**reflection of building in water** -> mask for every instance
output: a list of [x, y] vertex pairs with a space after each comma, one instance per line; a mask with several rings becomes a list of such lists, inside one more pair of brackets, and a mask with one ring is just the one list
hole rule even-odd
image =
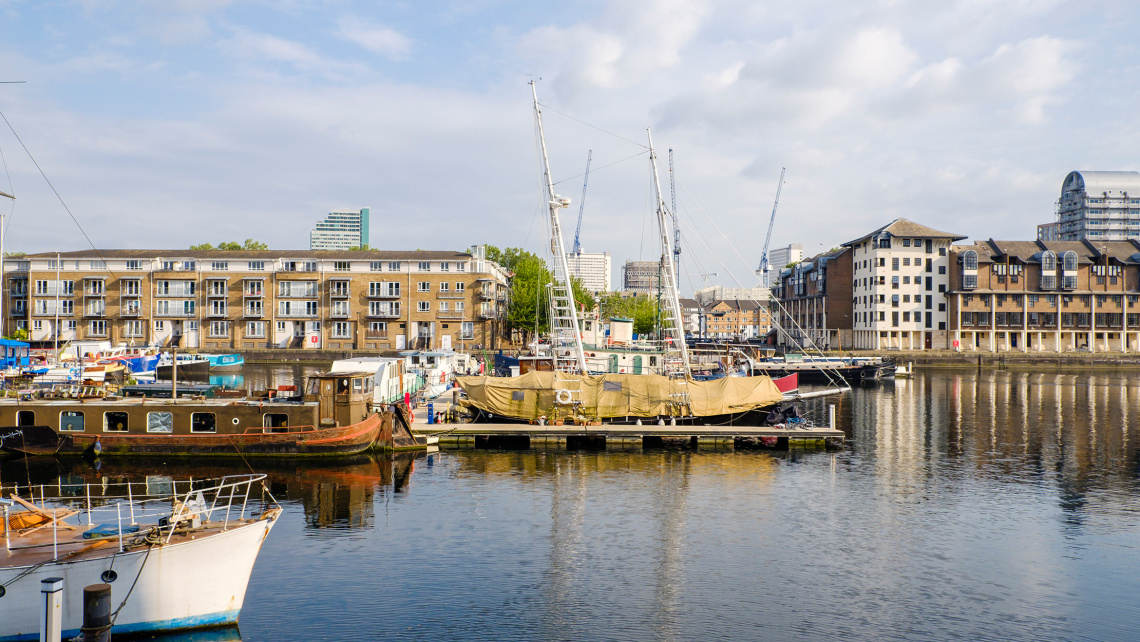
[[1007, 482], [1055, 482], [1065, 509], [1078, 510], [1089, 487], [1133, 482], [1130, 477], [1140, 442], [1130, 400], [1140, 395], [1140, 384], [1120, 372], [1079, 373], [995, 370], [978, 372], [935, 372], [868, 390], [854, 390], [851, 401], [855, 451], [873, 456], [878, 478], [888, 483], [910, 483], [924, 487], [941, 467], [967, 462]]

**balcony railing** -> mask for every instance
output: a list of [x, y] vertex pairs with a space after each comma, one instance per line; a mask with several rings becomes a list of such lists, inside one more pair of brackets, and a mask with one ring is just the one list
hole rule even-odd
[[381, 332], [366, 331], [365, 336], [365, 340], [385, 340], [389, 338], [387, 331]]
[[264, 313], [262, 309], [243, 308], [243, 317], [248, 318], [264, 318]]
[[137, 307], [124, 307], [120, 309], [120, 317], [137, 317], [141, 316], [141, 308], [136, 306]]
[[215, 310], [211, 309], [206, 315], [207, 318], [224, 318], [228, 317], [228, 313], [227, 309]]
[[332, 310], [327, 317], [337, 319], [344, 319], [350, 317], [350, 312], [347, 310]]
[[394, 293], [390, 293], [386, 291], [370, 291], [367, 298], [384, 299], [397, 299], [402, 297], [399, 292]]
[[458, 312], [440, 312], [437, 314], [437, 318], [442, 319], [462, 319], [466, 316], [462, 311]]
[[174, 309], [166, 311], [156, 311], [154, 317], [173, 318], [193, 318], [197, 316], [196, 311], [189, 311], [182, 309], [175, 310]]
[[102, 306], [97, 307], [90, 307], [84, 308], [83, 316], [96, 318], [103, 317], [106, 315], [106, 308]]
[[316, 311], [296, 310], [284, 311], [278, 310], [277, 317], [280, 318], [316, 318], [318, 315]]
[[380, 311], [370, 311], [366, 316], [369, 318], [392, 319], [400, 318], [401, 315], [399, 311], [382, 310]]
[[346, 288], [332, 288], [330, 292], [330, 296], [334, 298], [350, 298], [350, 288], [344, 287]]

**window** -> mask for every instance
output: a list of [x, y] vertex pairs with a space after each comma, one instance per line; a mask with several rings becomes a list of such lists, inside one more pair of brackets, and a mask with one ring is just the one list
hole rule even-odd
[[900, 268], [900, 258], [896, 257], [892, 258], [892, 270], [897, 272]]
[[141, 296], [141, 282], [135, 278], [130, 280], [125, 280], [122, 282], [123, 294], [127, 296]]
[[196, 261], [183, 261], [183, 271], [194, 271], [196, 268]]
[[911, 241], [909, 238], [906, 238], [902, 239], [902, 246], [905, 247], [910, 247], [911, 245]]
[[430, 312], [430, 302], [425, 301], [421, 301], [417, 303], [417, 312]]
[[104, 281], [100, 280], [93, 280], [88, 283], [86, 295], [101, 296], [105, 294], [104, 287]]
[[910, 266], [911, 264], [911, 259], [908, 257], [904, 257], [902, 260], [902, 265], [905, 266]]
[[106, 328], [106, 320], [93, 320], [89, 322], [89, 335], [94, 336], [106, 336], [107, 333]]
[[430, 292], [430, 282], [420, 281], [422, 282], [418, 282], [418, 292]]
[[400, 309], [400, 302], [378, 301], [369, 301], [369, 316], [374, 317], [399, 317], [401, 312]]
[[911, 276], [903, 276], [902, 279], [902, 283], [905, 284], [910, 284], [911, 280]]
[[897, 276], [893, 276], [891, 281], [892, 285], [892, 289], [899, 289], [900, 281], [899, 277]]
[[1077, 254], [1073, 251], [1066, 251], [1062, 258], [1064, 272], [1075, 272], [1077, 269], [1078, 261]]
[[461, 333], [460, 338], [465, 339], [474, 339], [474, 322], [461, 322]]
[[339, 338], [343, 339], [351, 337], [350, 330], [350, 323], [348, 322], [339, 321], [333, 323], [332, 332], [332, 338]]
[[35, 293], [38, 295], [44, 295], [48, 294], [48, 281], [44, 280], [37, 280], [35, 283]]
[[317, 262], [313, 261], [307, 261], [302, 264], [302, 271], [307, 272], [317, 272]]
[[418, 270], [422, 272], [430, 272], [430, 262], [422, 261], [418, 263]]
[[276, 333], [284, 333], [286, 330], [286, 323], [279, 320], [276, 324]]
[[[938, 274], [946, 274], [946, 266], [941, 265], [939, 266], [938, 267]], [[1016, 279], [1016, 275], [1014, 278]]]
[[213, 261], [211, 264], [211, 271], [228, 271], [228, 261]]
[[128, 424], [128, 413], [120, 411], [109, 411], [104, 413], [104, 423], [103, 428], [104, 432], [127, 432], [129, 427]]
[[463, 282], [456, 282], [455, 285], [455, 290], [457, 293], [460, 292], [464, 292], [465, 290], [465, 283]]
[[369, 323], [369, 332], [372, 333], [378, 334], [387, 332], [387, 322], [381, 322], [373, 321]]
[[455, 302], [455, 311], [457, 312], [461, 312], [464, 310], [465, 306], [463, 301], [459, 301]]
[[246, 296], [259, 297], [263, 296], [263, 282], [259, 280], [245, 281], [244, 294]]
[[62, 411], [60, 417], [60, 430], [64, 432], [84, 432], [84, 413], [81, 411]]
[[439, 284], [440, 288], [440, 292], [444, 293], [449, 292], [449, 282], [444, 281]]
[[396, 271], [400, 271], [401, 267], [401, 262], [398, 261], [388, 262], [388, 271], [394, 272]]
[[161, 270], [175, 270], [175, 262], [171, 261], [161, 261]]
[[400, 282], [369, 282], [369, 297], [400, 297]]
[[246, 328], [246, 337], [253, 338], [265, 338], [265, 321], [248, 321]]
[[900, 299], [899, 295], [895, 294], [897, 295], [892, 295], [891, 303], [892, 307], [899, 307]]
[[265, 271], [265, 261], [249, 261], [248, 264], [248, 271]]
[[215, 413], [201, 412], [196, 413], [191, 413], [191, 432], [196, 433], [212, 433], [216, 432], [216, 417]]
[[129, 320], [124, 323], [124, 336], [129, 337], [143, 337], [143, 322], [140, 320]]
[[922, 320], [922, 312], [920, 311], [915, 311], [913, 314], [915, 323], [920, 323]]
[[316, 316], [318, 313], [318, 302], [314, 301], [305, 301], [305, 311], [307, 316]]
[[970, 271], [970, 270], [975, 271], [978, 269], [978, 262], [977, 253], [973, 250], [968, 250], [963, 253], [963, 269]]
[[226, 296], [228, 291], [227, 284], [224, 280], [210, 280], [208, 289], [209, 295], [213, 297]]
[[245, 316], [261, 317], [263, 313], [263, 301], [259, 299], [256, 299], [245, 302]]
[[147, 433], [173, 433], [173, 416], [171, 412], [147, 412]]
[[466, 269], [466, 263], [464, 262], [457, 262], [456, 265], [456, 271], [459, 272], [464, 272]]
[[905, 312], [905, 310], [902, 314], [902, 321], [905, 322], [909, 322], [910, 320], [910, 312]]
[[383, 267], [383, 262], [379, 261], [371, 261], [369, 266], [370, 271], [377, 272], [382, 271]]
[[448, 312], [449, 310], [449, 302], [447, 301], [440, 301], [439, 310], [441, 312]]
[[448, 262], [441, 262], [440, 267], [441, 271], [445, 272], [450, 271], [450, 263]]
[[899, 325], [899, 312], [892, 312], [892, 327], [898, 327]]
[[209, 337], [221, 338], [229, 336], [229, 321], [212, 321], [210, 324]]
[[155, 332], [160, 333], [165, 331], [165, 322], [161, 320], [156, 320], [154, 323]]
[[127, 260], [126, 263], [126, 270], [142, 270], [141, 260]]
[[342, 272], [346, 272], [350, 271], [350, 262], [346, 261], [335, 261], [334, 264], [334, 271]]

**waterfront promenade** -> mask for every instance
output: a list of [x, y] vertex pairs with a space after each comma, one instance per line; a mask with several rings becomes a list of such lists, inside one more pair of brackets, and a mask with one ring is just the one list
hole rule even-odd
[[1088, 352], [1084, 351], [1059, 353], [1051, 352], [1023, 352], [1019, 350], [998, 352], [978, 351], [933, 350], [917, 351], [889, 350], [885, 351], [858, 350], [854, 351], [829, 351], [824, 353], [829, 356], [856, 357], [882, 356], [893, 359], [900, 365], [912, 364], [923, 367], [1008, 367], [1025, 366], [1029, 367], [1045, 365], [1050, 367], [1087, 369], [1112, 368], [1140, 368], [1140, 354], [1109, 351]]

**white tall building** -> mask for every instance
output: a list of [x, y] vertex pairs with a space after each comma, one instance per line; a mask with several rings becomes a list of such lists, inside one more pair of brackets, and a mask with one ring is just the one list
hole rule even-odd
[[779, 275], [780, 271], [788, 265], [792, 263], [798, 263], [803, 260], [803, 245], [794, 243], [786, 246], [770, 249], [768, 254], [769, 272], [763, 276], [765, 283], [772, 284], [775, 279], [769, 278], [770, 275]]
[[310, 233], [310, 250], [347, 250], [354, 247], [361, 247], [369, 245], [369, 208], [363, 208], [359, 211], [343, 210], [333, 210], [325, 219], [318, 221], [315, 228]]
[[1140, 171], [1073, 171], [1063, 181], [1061, 198], [1056, 203], [1056, 223], [1038, 226], [1040, 240], [1082, 241], [1110, 241], [1140, 239]]
[[602, 253], [587, 253], [583, 252], [576, 254], [567, 254], [567, 261], [570, 274], [581, 279], [585, 287], [592, 292], [609, 292], [611, 288], [612, 267], [610, 254], [606, 252]]
[[860, 238], [843, 244], [852, 249], [853, 271], [853, 336], [856, 349], [919, 349], [946, 348], [948, 344], [946, 292], [949, 286], [949, 247], [952, 242], [966, 237], [936, 230], [901, 218]]

